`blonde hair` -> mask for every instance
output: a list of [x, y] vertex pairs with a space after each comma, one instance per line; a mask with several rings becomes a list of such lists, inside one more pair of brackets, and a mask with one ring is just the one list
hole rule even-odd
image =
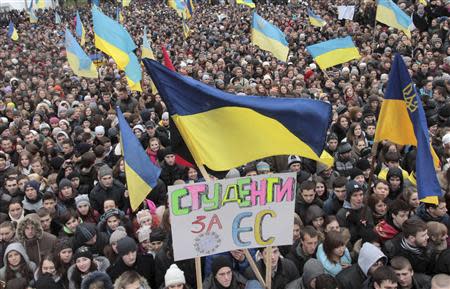
[[145, 278], [138, 274], [137, 272], [133, 271], [126, 271], [122, 274], [121, 274], [114, 284], [114, 289], [125, 289], [126, 286], [137, 281], [139, 281], [141, 287], [139, 288], [144, 289], [151, 289], [151, 288], [148, 284]]

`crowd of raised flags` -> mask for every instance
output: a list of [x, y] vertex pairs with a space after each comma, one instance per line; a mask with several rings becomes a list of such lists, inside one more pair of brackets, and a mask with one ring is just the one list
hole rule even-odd
[[[137, 57], [134, 52], [136, 45], [126, 29], [120, 24], [125, 21], [120, 7], [116, 7], [116, 22], [105, 14], [94, 4], [92, 8], [93, 29], [95, 37], [95, 46], [103, 52], [113, 58], [121, 70], [125, 71], [126, 77], [131, 90], [141, 91], [142, 70]], [[343, 38], [337, 38], [311, 45], [306, 48], [320, 68], [323, 70], [361, 57], [358, 50], [350, 36]], [[279, 60], [287, 61], [289, 49], [285, 34], [277, 27], [253, 11], [251, 30], [251, 40], [253, 45], [270, 52]], [[80, 44], [76, 40], [68, 29], [66, 29], [66, 47], [69, 64], [75, 74], [85, 77], [94, 78], [98, 76], [95, 66], [83, 50], [86, 40], [86, 32], [78, 10], [75, 17], [75, 32]], [[391, 0], [381, 0], [377, 2], [376, 20], [401, 31], [410, 38], [413, 27], [411, 18], [404, 12]], [[169, 0], [168, 5], [173, 8], [182, 19], [183, 37], [188, 38], [191, 33], [188, 22], [195, 10], [193, 0]], [[422, 144], [420, 155], [427, 161], [418, 163], [426, 164], [418, 174], [423, 176], [426, 171], [430, 172], [429, 155], [426, 151], [422, 132], [418, 132], [417, 140], [402, 141], [401, 143], [416, 145], [419, 140]], [[147, 29], [145, 26], [143, 38], [142, 58], [154, 59], [152, 48], [147, 36]], [[317, 27], [324, 27], [327, 23], [309, 7], [307, 13], [311, 25]], [[36, 24], [37, 20], [33, 7], [42, 8], [44, 1], [40, 0], [32, 0], [28, 10], [31, 22]], [[8, 28], [8, 35], [12, 40], [17, 41], [19, 37], [14, 25], [11, 21]], [[231, 167], [209, 163], [199, 156], [199, 161], [215, 169], [228, 169], [239, 164], [234, 163]], [[319, 159], [321, 153], [317, 148], [303, 155], [313, 159]], [[238, 0], [237, 3], [255, 9], [256, 5], [250, 0]], [[421, 122], [411, 116], [411, 123], [418, 127]], [[164, 47], [162, 47], [165, 61], [171, 62]], [[55, 12], [55, 23], [61, 23], [61, 17]], [[131, 1], [122, 0], [121, 7], [127, 7]], [[195, 155], [202, 154], [196, 147], [190, 149], [196, 151]], [[377, 130], [378, 134], [390, 130], [386, 129]], [[158, 85], [152, 83], [152, 87], [156, 90]], [[429, 184], [435, 186], [437, 182], [433, 181]], [[420, 186], [428, 185], [428, 181], [424, 184], [419, 183]], [[210, 147], [220, 148], [215, 144]], [[427, 190], [431, 192], [436, 193], [436, 190]], [[302, 154], [298, 151], [290, 153]], [[255, 155], [255, 159], [263, 156]], [[390, 138], [388, 133], [384, 138]], [[153, 64], [147, 63], [148, 68]], [[401, 64], [396, 63], [400, 68]], [[380, 123], [384, 123], [382, 118]], [[427, 180], [431, 178], [421, 178]], [[181, 125], [180, 121], [176, 123]]]

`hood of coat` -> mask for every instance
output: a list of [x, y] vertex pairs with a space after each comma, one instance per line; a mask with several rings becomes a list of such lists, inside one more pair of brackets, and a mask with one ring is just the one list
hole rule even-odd
[[36, 239], [41, 239], [43, 234], [43, 230], [41, 225], [39, 216], [37, 214], [33, 213], [27, 215], [19, 221], [17, 228], [16, 235], [19, 241], [23, 243], [24, 242], [28, 240], [26, 237], [25, 233], [25, 229], [28, 225], [33, 225], [36, 231]]
[[360, 251], [358, 259], [358, 264], [361, 269], [366, 276], [367, 276], [369, 270], [378, 260], [382, 258], [384, 260], [384, 264], [388, 263], [387, 262], [387, 258], [384, 254], [379, 248], [372, 244], [368, 242], [364, 243]]
[[19, 253], [28, 265], [30, 264], [30, 261], [25, 249], [22, 244], [18, 242], [14, 242], [9, 245], [8, 246], [5, 251], [5, 253], [3, 257], [4, 264], [8, 264], [7, 257], [8, 253], [12, 251], [15, 251]]

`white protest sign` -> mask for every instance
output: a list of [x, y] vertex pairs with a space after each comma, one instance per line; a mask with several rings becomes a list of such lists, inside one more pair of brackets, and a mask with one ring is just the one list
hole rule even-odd
[[219, 180], [199, 183], [178, 185], [169, 187], [169, 202], [173, 243], [174, 259], [180, 260], [210, 255], [231, 250], [259, 247], [288, 245], [293, 243], [293, 229], [296, 187], [296, 173], [284, 173], [240, 178]]

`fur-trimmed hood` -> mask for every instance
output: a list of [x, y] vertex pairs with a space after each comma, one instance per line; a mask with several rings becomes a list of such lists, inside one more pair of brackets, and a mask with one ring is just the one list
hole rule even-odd
[[18, 222], [16, 234], [17, 238], [20, 242], [24, 243], [27, 239], [25, 235], [25, 229], [28, 224], [30, 224], [34, 226], [36, 231], [36, 239], [41, 239], [43, 235], [43, 230], [41, 225], [39, 216], [37, 214], [33, 213], [29, 214], [24, 217]]
[[81, 285], [81, 289], [89, 289], [89, 286], [93, 283], [97, 281], [103, 281], [104, 287], [106, 289], [114, 289], [111, 279], [107, 274], [103, 272], [96, 271], [91, 273], [83, 279]]

